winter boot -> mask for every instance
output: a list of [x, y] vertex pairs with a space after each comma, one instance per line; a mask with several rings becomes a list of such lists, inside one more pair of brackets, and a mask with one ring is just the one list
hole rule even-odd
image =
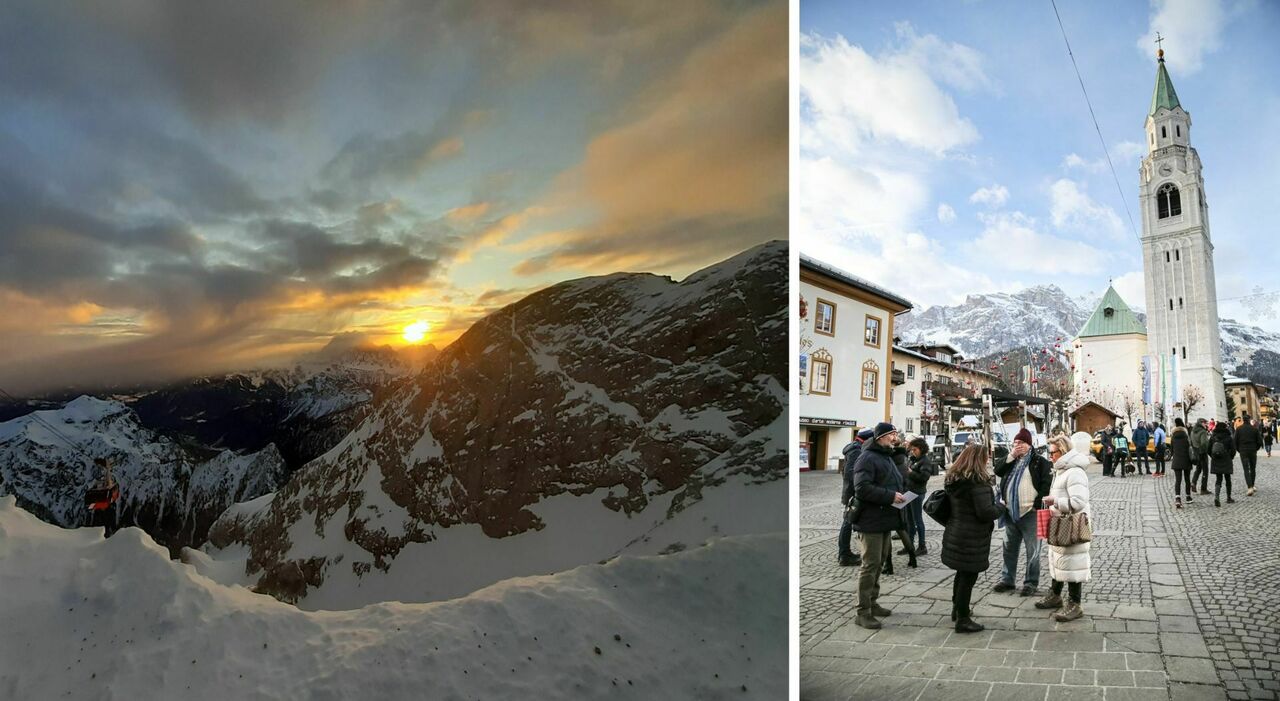
[[892, 611], [877, 604], [871, 606], [871, 614], [878, 618], [884, 618], [891, 615]]
[[887, 575], [894, 575], [893, 563], [891, 558], [887, 558], [882, 569], [882, 574]]
[[1059, 593], [1055, 593], [1051, 590], [1040, 600], [1034, 603], [1035, 608], [1043, 610], [1056, 610], [1062, 607], [1062, 599]]
[[1228, 494], [1227, 502], [1228, 504], [1232, 504], [1236, 503], [1234, 499], [1229, 495]]
[[916, 555], [920, 556], [928, 554], [926, 545], [922, 544], [916, 549]]
[[1193, 503], [1193, 499], [1192, 495], [1189, 491], [1188, 493], [1185, 500], [1187, 504], [1189, 504]]
[[917, 568], [918, 564], [916, 554], [915, 552], [909, 552], [909, 557], [908, 566], [911, 568]]
[[964, 616], [956, 622], [954, 630], [958, 633], [974, 633], [984, 630], [984, 626], [975, 622], [968, 616]]
[[855, 624], [866, 629], [880, 629], [883, 625], [869, 613], [859, 613], [856, 617]]
[[1083, 613], [1080, 603], [1071, 601], [1064, 608], [1053, 615], [1054, 620], [1061, 622], [1068, 622], [1082, 617]]
[[1178, 509], [1182, 509], [1183, 507], [1181, 497], [1175, 497], [1175, 508]]
[[1215, 496], [1214, 503], [1215, 507], [1221, 507], [1221, 502], [1219, 498]]

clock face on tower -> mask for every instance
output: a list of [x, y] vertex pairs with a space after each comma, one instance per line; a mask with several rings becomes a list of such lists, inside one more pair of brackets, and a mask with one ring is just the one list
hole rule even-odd
[[1161, 176], [1167, 176], [1171, 175], [1172, 171], [1172, 167], [1167, 163], [1160, 166], [1158, 170]]

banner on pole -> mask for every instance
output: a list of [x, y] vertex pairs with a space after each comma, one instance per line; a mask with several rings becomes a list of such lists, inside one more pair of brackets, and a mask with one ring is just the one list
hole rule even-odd
[[1143, 404], [1148, 405], [1152, 404], [1152, 370], [1151, 357], [1147, 355], [1142, 356], [1143, 376]]

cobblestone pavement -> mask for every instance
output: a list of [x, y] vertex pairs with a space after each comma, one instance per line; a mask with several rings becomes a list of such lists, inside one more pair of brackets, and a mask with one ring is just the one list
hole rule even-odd
[[[1211, 497], [1198, 498], [1180, 511], [1173, 508], [1173, 477], [1103, 478], [1096, 463], [1090, 470], [1095, 519], [1092, 552], [1093, 578], [1084, 588], [1084, 618], [1060, 625], [1032, 606], [1035, 598], [990, 591], [1000, 575], [1000, 533], [993, 538], [990, 569], [981, 575], [974, 591], [974, 617], [988, 628], [980, 634], [955, 635], [949, 619], [952, 571], [940, 565], [941, 528], [928, 521], [927, 550], [917, 570], [906, 567], [905, 556], [895, 556], [895, 576], [882, 576], [880, 602], [895, 612], [878, 632], [855, 627], [856, 569], [837, 566], [840, 478], [836, 473], [802, 473], [800, 480], [800, 649], [801, 699], [934, 699], [995, 701], [999, 699], [1280, 699], [1280, 607], [1267, 605], [1280, 591], [1280, 454], [1259, 460], [1257, 497], [1244, 497], [1243, 476], [1237, 468], [1236, 504], [1215, 508]], [[1047, 551], [1042, 557], [1040, 594], [1048, 584]], [[942, 486], [937, 477], [929, 488]]]

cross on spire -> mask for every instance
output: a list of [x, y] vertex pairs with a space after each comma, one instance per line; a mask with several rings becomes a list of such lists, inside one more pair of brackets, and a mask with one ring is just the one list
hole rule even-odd
[[1158, 46], [1158, 57], [1163, 58], [1162, 42], [1166, 39], [1159, 34], [1157, 30], [1155, 42]]

